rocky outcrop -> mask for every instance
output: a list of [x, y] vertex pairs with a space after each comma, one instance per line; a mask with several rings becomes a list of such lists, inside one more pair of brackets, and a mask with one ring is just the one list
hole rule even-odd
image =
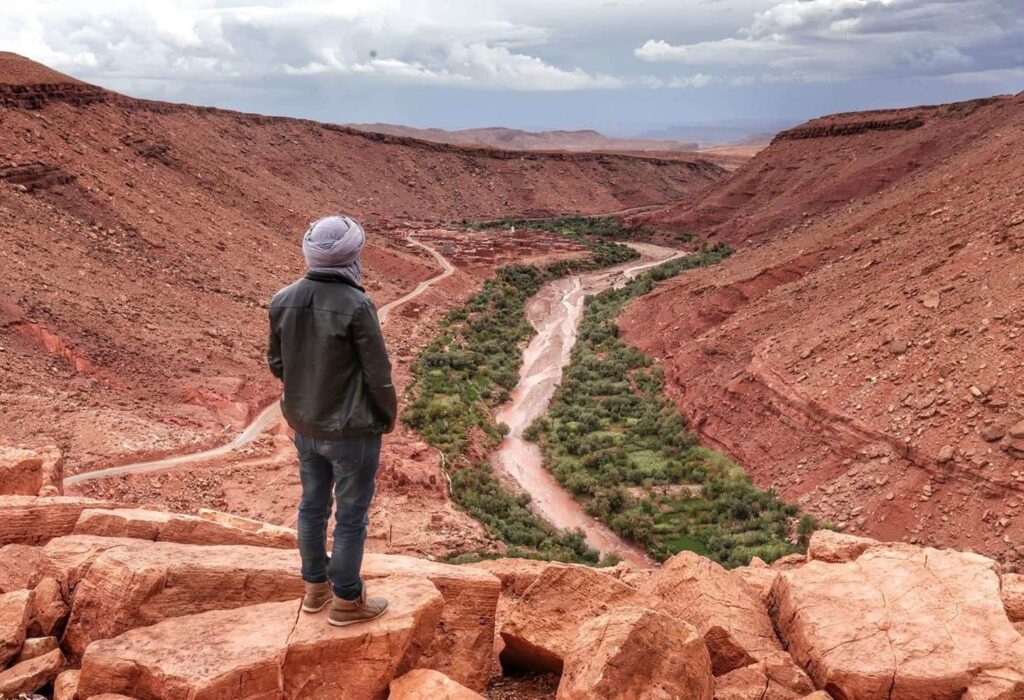
[[773, 143], [782, 141], [857, 135], [872, 131], [909, 130], [920, 128], [926, 122], [919, 116], [915, 115], [901, 118], [879, 119], [863, 119], [819, 125], [797, 127], [781, 132], [774, 137]]
[[867, 550], [877, 547], [885, 547], [886, 545], [870, 538], [856, 536], [828, 530], [818, 530], [812, 534], [808, 546], [807, 559], [834, 563], [852, 561], [856, 559]]
[[[100, 552], [95, 538], [82, 541], [66, 537], [61, 550], [81, 553], [67, 556], [77, 568], [83, 566], [82, 557], [95, 557], [79, 585], [63, 642], [71, 655], [78, 659], [91, 641], [115, 636], [135, 627], [152, 624], [168, 618], [271, 601], [289, 600], [303, 595], [298, 552], [245, 546], [198, 546], [120, 539], [121, 544]], [[445, 596], [447, 607], [434, 637], [423, 655], [424, 663], [471, 687], [482, 688], [488, 675], [494, 629], [494, 612], [501, 583], [486, 572], [399, 556], [368, 554], [364, 557], [363, 577], [369, 581], [397, 574], [413, 574], [429, 578]]]
[[669, 698], [686, 698], [694, 700], [712, 700], [715, 682], [712, 673], [710, 656], [701, 636], [696, 629], [665, 614], [642, 608], [621, 608], [584, 623], [564, 660], [564, 668], [557, 694], [558, 700], [603, 700], [607, 698], [632, 698], [636, 700], [659, 700]]
[[783, 572], [772, 590], [772, 614], [780, 635], [793, 657], [809, 671], [817, 686], [849, 700], [875, 698], [1020, 697], [1024, 692], [1024, 639], [1010, 624], [999, 596], [999, 580], [992, 561], [977, 554], [905, 546], [869, 546], [862, 554], [836, 564], [814, 559], [798, 569]]
[[694, 625], [702, 634], [709, 650], [715, 675], [719, 676], [760, 661], [767, 661], [777, 681], [796, 691], [809, 692], [814, 689], [807, 678], [782, 649], [764, 605], [747, 591], [746, 586], [718, 564], [691, 552], [682, 552], [671, 559], [642, 586], [641, 590], [660, 599], [663, 607], [673, 612], [677, 617]]
[[292, 529], [265, 524], [258, 530], [236, 526], [242, 518], [213, 518], [208, 510], [205, 517], [135, 508], [137, 509], [87, 509], [82, 512], [74, 528], [74, 534], [97, 535], [111, 537], [125, 537], [155, 541], [205, 545], [247, 545], [291, 549], [297, 546], [296, 532]]
[[584, 567], [554, 565], [546, 568], [512, 607], [500, 631], [505, 646], [499, 655], [502, 667], [559, 672], [583, 624], [588, 620], [624, 607], [659, 608], [659, 601], [616, 579]]
[[416, 669], [391, 682], [389, 700], [483, 700], [483, 696], [457, 683], [440, 672], [428, 669]]
[[229, 610], [216, 610], [172, 619], [91, 644], [83, 658], [78, 694], [87, 698], [105, 692], [121, 693], [143, 700], [171, 700], [197, 697], [245, 699], [282, 698], [349, 698], [356, 700], [385, 697], [393, 677], [414, 665], [437, 625], [445, 602], [431, 582], [421, 578], [394, 576], [381, 580], [374, 591], [389, 598], [389, 612], [374, 622], [338, 628], [326, 624], [326, 611], [313, 615], [300, 613], [298, 601], [266, 603]]
[[0, 546], [8, 544], [42, 544], [54, 538], [72, 533], [82, 511], [91, 508], [106, 508], [117, 507], [114, 503], [99, 500], [69, 496], [38, 497], [34, 496], [0, 496]]

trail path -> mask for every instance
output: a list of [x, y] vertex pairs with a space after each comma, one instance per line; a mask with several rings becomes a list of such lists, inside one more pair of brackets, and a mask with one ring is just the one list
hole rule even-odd
[[[248, 444], [254, 440], [268, 428], [278, 423], [282, 418], [278, 401], [274, 401], [260, 412], [252, 422], [240, 433], [228, 443], [208, 450], [149, 461], [122, 465], [65, 477], [64, 485], [73, 485], [116, 476], [160, 471], [206, 461], [223, 456]], [[432, 286], [451, 276], [454, 271], [453, 265], [433, 247], [410, 236], [410, 241], [431, 254], [442, 268], [440, 273], [422, 282], [413, 290], [405, 295], [382, 306], [378, 311], [381, 326], [385, 325], [392, 310], [418, 297]]]
[[650, 244], [630, 243], [642, 256], [642, 260], [583, 275], [576, 275], [556, 280], [544, 286], [527, 305], [527, 317], [538, 333], [524, 350], [519, 382], [513, 391], [511, 400], [499, 410], [496, 420], [509, 426], [509, 433], [492, 457], [492, 465], [514, 478], [531, 497], [531, 505], [538, 514], [558, 528], [580, 529], [585, 533], [588, 545], [602, 552], [616, 552], [626, 561], [641, 566], [654, 566], [653, 562], [643, 549], [623, 539], [602, 523], [588, 515], [568, 491], [564, 490], [545, 467], [539, 446], [525, 439], [523, 433], [535, 419], [546, 412], [574, 346], [586, 296], [613, 287], [618, 287], [644, 270], [683, 255], [680, 251]]

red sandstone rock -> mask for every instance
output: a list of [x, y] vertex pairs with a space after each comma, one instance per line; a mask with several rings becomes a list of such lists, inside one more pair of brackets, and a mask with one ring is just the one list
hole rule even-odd
[[1002, 599], [1007, 615], [1012, 622], [1024, 622], [1024, 575], [1020, 574], [1005, 574], [1001, 576], [1000, 589]]
[[805, 693], [812, 688], [808, 685], [801, 690], [793, 690], [771, 677], [777, 669], [766, 661], [760, 661], [715, 678], [715, 700], [795, 700], [799, 698], [813, 697]]
[[54, 637], [34, 637], [26, 638], [22, 645], [21, 651], [15, 659], [13, 664], [17, 664], [43, 655], [59, 647], [58, 640]]
[[316, 615], [300, 614], [298, 601], [267, 603], [230, 610], [217, 610], [168, 620], [90, 644], [83, 660], [78, 696], [89, 697], [102, 692], [126, 693], [142, 700], [172, 700], [190, 698], [231, 698], [235, 700], [274, 698], [343, 698], [354, 700], [385, 697], [389, 683], [400, 669], [411, 666], [438, 624], [444, 603], [438, 591], [427, 579], [395, 576], [374, 583], [373, 593], [389, 597], [390, 607], [383, 617], [367, 623], [339, 628], [326, 624], [326, 610]]
[[34, 496], [38, 494], [43, 485], [42, 471], [43, 460], [35, 451], [8, 446], [0, 446], [0, 494], [11, 495], [25, 495]]
[[483, 700], [483, 696], [454, 681], [441, 673], [430, 669], [416, 669], [392, 681], [390, 687], [389, 700]]
[[0, 496], [0, 545], [15, 543], [26, 544], [42, 544], [55, 537], [71, 534], [82, 511], [88, 508], [106, 508], [113, 507], [117, 504], [92, 499], [68, 496], [37, 497], [33, 496]]
[[41, 548], [33, 546], [17, 544], [10, 544], [0, 548], [0, 593], [24, 589], [34, 589], [44, 577], [60, 578], [59, 569], [45, 554]]
[[1008, 620], [999, 596], [999, 583], [992, 560], [974, 554], [904, 546], [870, 548], [853, 561], [840, 563], [813, 562], [779, 576], [772, 594], [772, 616], [793, 657], [811, 672], [817, 686], [830, 689], [834, 695], [852, 700], [886, 697], [893, 700], [925, 698], [993, 697], [1012, 698], [1024, 696], [1024, 640]]
[[831, 562], [838, 562], [853, 561], [870, 548], [891, 546], [872, 539], [826, 530], [817, 530], [812, 535], [808, 546], [807, 559]]
[[730, 575], [739, 580], [750, 594], [767, 606], [771, 589], [775, 580], [780, 574], [778, 570], [767, 567], [749, 566], [744, 566], [729, 570]]
[[32, 600], [32, 592], [28, 590], [19, 590], [0, 595], [0, 669], [18, 655], [25, 640]]
[[694, 700], [712, 700], [714, 685], [710, 656], [700, 633], [692, 626], [664, 614], [643, 608], [620, 608], [584, 623], [564, 660], [564, 668], [557, 694], [558, 700], [604, 700], [608, 698], [631, 698], [637, 700], [658, 700], [670, 698], [686, 698]]
[[87, 509], [82, 512], [74, 528], [74, 534], [83, 534], [113, 537], [125, 537], [157, 541], [205, 545], [248, 545], [291, 549], [297, 546], [294, 530], [267, 525], [266, 529], [245, 529], [220, 521], [183, 514], [141, 509]]
[[54, 687], [53, 700], [77, 700], [78, 696], [78, 686], [80, 671], [76, 669], [62, 671], [56, 678], [54, 682]]
[[134, 539], [83, 535], [69, 535], [53, 539], [40, 549], [44, 555], [60, 573], [60, 579], [68, 590], [74, 589], [85, 575], [95, 559], [102, 553], [111, 549], [138, 547], [146, 544]]
[[297, 547], [297, 535], [294, 529], [211, 509], [201, 508], [198, 512], [198, 517], [228, 527], [249, 532], [258, 536], [261, 541], [273, 540], [275, 544], [266, 546], [277, 546], [283, 548]]
[[439, 589], [445, 600], [445, 608], [440, 624], [419, 661], [420, 666], [439, 671], [457, 682], [476, 690], [483, 690], [490, 674], [495, 630], [495, 615], [501, 584], [494, 575], [468, 567], [454, 566], [405, 556], [368, 553], [364, 556], [363, 577], [371, 581], [379, 577], [399, 574], [425, 576]]
[[63, 668], [66, 661], [58, 648], [47, 653], [15, 665], [0, 673], [0, 697], [16, 697], [21, 693], [33, 693], [54, 679]]
[[522, 668], [541, 671], [561, 671], [563, 663], [582, 625], [589, 620], [611, 611], [625, 607], [645, 607], [655, 609], [661, 605], [659, 601], [611, 577], [585, 567], [553, 565], [546, 568], [511, 608], [508, 618], [500, 630], [505, 645], [500, 654], [501, 665], [506, 668]]
[[69, 608], [64, 598], [60, 584], [55, 578], [48, 577], [41, 580], [34, 590], [28, 628], [30, 635], [45, 636], [52, 634], [66, 618], [69, 612]]
[[[682, 552], [671, 558], [640, 590], [661, 599], [663, 605], [681, 619], [691, 623], [702, 633], [711, 655], [715, 675], [720, 675], [782, 652], [766, 610], [759, 600], [750, 594], [743, 583], [715, 562], [690, 552]], [[804, 678], [799, 686], [811, 690], [809, 682]], [[794, 676], [802, 676], [796, 668]]]
[[522, 595], [536, 580], [548, 566], [567, 566], [556, 562], [516, 558], [499, 558], [499, 559], [479, 561], [468, 566], [485, 570], [500, 579], [502, 592], [517, 596]]
[[[78, 587], [64, 639], [69, 655], [78, 659], [90, 641], [112, 637], [133, 628], [154, 623], [167, 618], [270, 601], [289, 600], [303, 595], [298, 552], [245, 546], [197, 546], [123, 539], [105, 551], [99, 551], [103, 538], [76, 536], [53, 541], [46, 550], [60, 553], [68, 568], [89, 568]], [[395, 574], [414, 574], [430, 578], [446, 598], [443, 618], [422, 659], [424, 665], [441, 671], [465, 685], [483, 689], [491, 663], [495, 610], [501, 582], [483, 571], [400, 556], [366, 554], [362, 574], [367, 581]]]

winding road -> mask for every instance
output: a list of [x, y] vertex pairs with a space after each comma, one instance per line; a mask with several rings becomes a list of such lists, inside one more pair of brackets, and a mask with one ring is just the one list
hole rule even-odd
[[[613, 287], [618, 287], [644, 270], [685, 254], [680, 251], [650, 244], [628, 243], [642, 255], [641, 260], [581, 275], [573, 275], [548, 283], [528, 302], [527, 315], [537, 334], [524, 350], [519, 382], [509, 403], [499, 410], [496, 419], [507, 424], [511, 430], [491, 459], [492, 464], [516, 480], [531, 497], [534, 511], [558, 528], [582, 529], [589, 545], [601, 552], [616, 552], [627, 562], [646, 567], [656, 564], [643, 549], [621, 538], [602, 523], [589, 516], [571, 494], [564, 490], [544, 467], [540, 447], [523, 438], [523, 433], [534, 419], [545, 412], [570, 358], [586, 296]], [[228, 454], [250, 443], [265, 431], [283, 420], [276, 400], [261, 411], [251, 423], [230, 442], [208, 450], [102, 469], [66, 477], [65, 484], [69, 486], [116, 476], [156, 472], [208, 461]], [[410, 236], [409, 241], [431, 254], [441, 267], [440, 273], [418, 284], [415, 289], [381, 307], [378, 312], [381, 324], [385, 325], [392, 310], [414, 299], [453, 274], [454, 266], [433, 247]]]
[[[203, 451], [142, 462], [122, 465], [64, 477], [64, 483], [68, 486], [116, 476], [162, 471], [190, 464], [199, 463], [226, 455], [252, 442], [268, 428], [276, 424], [282, 419], [279, 403], [275, 401], [260, 412], [253, 421], [231, 441], [223, 445]], [[434, 248], [410, 236], [408, 240], [433, 256], [442, 269], [440, 273], [420, 283], [415, 289], [401, 297], [382, 306], [377, 312], [381, 325], [385, 325], [392, 310], [418, 297], [432, 286], [451, 276], [454, 271], [453, 265]]]

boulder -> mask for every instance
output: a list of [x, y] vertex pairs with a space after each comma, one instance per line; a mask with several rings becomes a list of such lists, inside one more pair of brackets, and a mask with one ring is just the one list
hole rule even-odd
[[495, 615], [501, 588], [499, 579], [487, 572], [464, 566], [456, 566], [405, 556], [368, 553], [364, 555], [362, 576], [370, 581], [380, 577], [399, 574], [425, 576], [438, 588], [445, 600], [445, 609], [435, 634], [419, 661], [420, 666], [438, 671], [461, 684], [478, 691], [483, 691], [490, 675], [495, 631]]
[[[80, 540], [65, 539], [47, 548], [62, 551], [65, 564], [81, 569], [87, 556], [94, 558], [78, 586], [63, 642], [73, 658], [79, 658], [90, 641], [112, 637], [134, 628], [178, 616], [300, 597], [303, 592], [298, 551], [244, 546], [199, 546], [121, 539], [122, 544], [98, 552], [96, 539]], [[501, 582], [484, 571], [406, 557], [368, 553], [363, 560], [363, 577], [368, 581], [396, 574], [410, 574], [428, 577], [445, 596], [445, 611], [431, 644], [424, 652], [422, 663], [468, 686], [482, 689], [489, 674], [494, 631], [494, 616]]]
[[51, 651], [59, 647], [58, 640], [52, 637], [36, 637], [26, 638], [23, 643], [19, 655], [14, 659], [14, 664], [16, 664], [35, 658]]
[[645, 607], [655, 609], [659, 607], [659, 601], [614, 578], [585, 567], [553, 565], [545, 568], [509, 611], [508, 617], [501, 629], [501, 636], [505, 645], [500, 654], [500, 661], [504, 668], [521, 668], [530, 670], [561, 672], [563, 662], [583, 624], [593, 618], [623, 607]]
[[483, 696], [458, 683], [441, 673], [431, 669], [416, 669], [392, 681], [390, 687], [389, 700], [483, 700]]
[[642, 591], [663, 601], [663, 606], [680, 618], [696, 626], [703, 636], [710, 652], [715, 676], [721, 675], [750, 664], [781, 651], [765, 606], [754, 596], [748, 593], [747, 586], [715, 562], [691, 552], [681, 552], [673, 557], [642, 586]]
[[19, 590], [0, 595], [0, 670], [18, 655], [26, 636], [32, 601], [32, 592], [28, 590]]
[[34, 589], [43, 578], [60, 578], [59, 568], [46, 555], [40, 547], [18, 544], [10, 544], [0, 548], [0, 593], [26, 589]]
[[25, 495], [34, 496], [38, 494], [43, 485], [43, 461], [40, 455], [34, 451], [10, 446], [0, 446], [0, 494], [9, 495]]
[[220, 511], [200, 508], [197, 515], [202, 519], [235, 529], [247, 531], [260, 537], [261, 541], [275, 540], [275, 544], [264, 546], [273, 546], [283, 548], [292, 548], [297, 547], [297, 533], [295, 529]]
[[863, 553], [871, 548], [892, 546], [869, 538], [856, 536], [828, 530], [817, 530], [811, 536], [808, 547], [807, 559], [829, 562], [843, 562], [856, 560]]
[[836, 563], [814, 560], [779, 577], [772, 592], [772, 617], [792, 656], [810, 672], [817, 686], [829, 690], [834, 696], [852, 700], [885, 697], [894, 700], [917, 698], [1024, 697], [1024, 640], [1011, 625], [1003, 608], [994, 562], [980, 555], [917, 547], [870, 548], [853, 561]]
[[83, 659], [78, 695], [86, 699], [100, 693], [121, 693], [143, 700], [173, 700], [191, 698], [231, 698], [235, 700], [275, 698], [344, 698], [354, 700], [385, 697], [389, 683], [402, 670], [411, 667], [438, 624], [444, 604], [442, 596], [427, 579], [394, 575], [378, 582], [375, 592], [390, 599], [389, 611], [375, 621], [336, 628], [326, 623], [327, 610], [314, 615], [300, 613], [298, 601], [273, 602], [174, 618], [90, 644]]
[[812, 697], [806, 694], [814, 688], [808, 683], [799, 690], [794, 690], [772, 677], [778, 669], [768, 661], [761, 661], [737, 669], [715, 678], [715, 700], [795, 700], [799, 698]]
[[730, 575], [740, 581], [749, 594], [766, 606], [767, 606], [771, 589], [776, 578], [780, 575], [780, 571], [768, 567], [750, 566], [743, 566], [729, 570]]
[[0, 697], [17, 697], [20, 693], [31, 694], [53, 680], [64, 667], [66, 663], [60, 649], [55, 649], [45, 654], [17, 664], [5, 670], [0, 672]]
[[53, 700], [77, 700], [78, 696], [78, 686], [80, 671], [76, 669], [72, 670], [66, 670], [59, 673], [54, 682]]
[[799, 567], [805, 564], [807, 560], [806, 555], [795, 553], [783, 556], [771, 563], [771, 568], [779, 570], [791, 570]]
[[13, 543], [36, 545], [43, 544], [55, 537], [71, 534], [82, 511], [89, 508], [104, 508], [117, 507], [114, 503], [87, 498], [68, 496], [0, 496], [0, 546]]
[[292, 549], [297, 546], [294, 532], [282, 527], [278, 529], [291, 533], [290, 539], [268, 529], [265, 535], [257, 529], [243, 529], [230, 524], [190, 515], [135, 508], [117, 509], [87, 509], [82, 512], [74, 528], [74, 534], [96, 535], [111, 537], [124, 537], [156, 541], [206, 545], [248, 545]]
[[1004, 574], [1001, 578], [1001, 586], [1000, 591], [1005, 610], [1009, 619], [1013, 622], [1024, 622], [1024, 574]]
[[485, 570], [500, 579], [502, 593], [515, 596], [520, 596], [530, 587], [548, 566], [569, 566], [561, 563], [517, 558], [501, 558], [492, 560], [486, 560], [467, 565], [473, 568], [477, 568]]
[[28, 633], [38, 636], [47, 636], [53, 634], [66, 619], [70, 609], [64, 599], [60, 583], [54, 578], [48, 577], [41, 580], [34, 590], [33, 599], [30, 613]]
[[106, 537], [89, 535], [69, 535], [55, 538], [41, 548], [43, 554], [59, 572], [60, 578], [66, 590], [74, 590], [98, 556], [108, 550], [119, 548], [138, 548], [146, 544], [135, 539]]
[[564, 667], [557, 694], [558, 700], [603, 700], [607, 698], [630, 698], [636, 700], [659, 700], [671, 698], [685, 698], [695, 700], [712, 700], [714, 684], [709, 653], [700, 633], [690, 625], [649, 608], [620, 608], [584, 623], [564, 660]]

